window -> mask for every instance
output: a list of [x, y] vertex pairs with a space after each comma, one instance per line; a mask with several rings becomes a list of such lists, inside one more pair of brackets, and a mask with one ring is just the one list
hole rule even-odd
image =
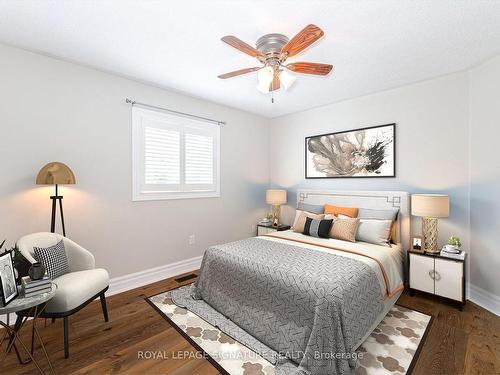
[[219, 147], [220, 130], [219, 125], [209, 122], [190, 118], [165, 112], [156, 111], [134, 106], [132, 110], [133, 164], [133, 200], [152, 200], [190, 198], [215, 197], [220, 197], [219, 164]]

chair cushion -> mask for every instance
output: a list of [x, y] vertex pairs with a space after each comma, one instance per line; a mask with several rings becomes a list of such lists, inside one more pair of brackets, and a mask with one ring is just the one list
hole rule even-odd
[[49, 301], [45, 310], [46, 313], [58, 313], [67, 312], [79, 306], [104, 289], [109, 285], [109, 276], [107, 271], [103, 269], [93, 269], [68, 273], [53, 280], [57, 287], [56, 295]]
[[64, 245], [62, 238], [56, 245], [44, 248], [38, 247], [34, 247], [34, 254], [36, 259], [43, 264], [47, 272], [52, 279], [56, 278], [70, 272], [68, 261]]

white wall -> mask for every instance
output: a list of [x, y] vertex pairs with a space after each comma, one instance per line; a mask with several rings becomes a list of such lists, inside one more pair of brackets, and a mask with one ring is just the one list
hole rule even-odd
[[[243, 238], [253, 234], [252, 228], [265, 211], [264, 192], [269, 183], [268, 160], [268, 120], [251, 114], [155, 88], [105, 73], [13, 48], [0, 45], [0, 137], [1, 141], [0, 182], [0, 238], [7, 238], [9, 247], [23, 234], [49, 230], [51, 188], [35, 186], [35, 175], [46, 162], [59, 161], [67, 163], [76, 174], [77, 185], [60, 188], [64, 198], [67, 235], [94, 253], [98, 265], [107, 268], [114, 277], [201, 255], [209, 245]], [[170, 108], [226, 121], [221, 131], [221, 198], [207, 199], [131, 202], [131, 107], [124, 102], [125, 97]], [[196, 234], [196, 245], [188, 246], [189, 234]]]
[[470, 71], [470, 138], [471, 146], [470, 162], [471, 170], [471, 189], [470, 193], [471, 209], [471, 250], [473, 254], [470, 266], [471, 281], [473, 285], [497, 296], [497, 303], [500, 308], [500, 193], [500, 167], [499, 144], [498, 139], [500, 135], [500, 56]]
[[[270, 172], [272, 185], [287, 188], [290, 193], [290, 207], [296, 206], [295, 193], [298, 188], [348, 190], [400, 190], [412, 192], [442, 192], [450, 195], [451, 205], [451, 218], [440, 220], [440, 245], [451, 235], [459, 235], [468, 249], [469, 208], [468, 105], [467, 73], [460, 73], [437, 79], [334, 104], [273, 119], [270, 128]], [[304, 175], [304, 138], [308, 136], [396, 122], [396, 178], [305, 180]], [[413, 218], [412, 229], [415, 235], [420, 234], [420, 219]], [[290, 208], [287, 217], [291, 221]]]

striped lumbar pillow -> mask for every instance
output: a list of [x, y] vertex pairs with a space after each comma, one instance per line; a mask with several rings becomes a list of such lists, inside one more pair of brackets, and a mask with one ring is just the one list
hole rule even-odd
[[304, 227], [303, 234], [315, 237], [325, 238], [329, 238], [329, 233], [334, 219], [318, 220], [307, 217]]

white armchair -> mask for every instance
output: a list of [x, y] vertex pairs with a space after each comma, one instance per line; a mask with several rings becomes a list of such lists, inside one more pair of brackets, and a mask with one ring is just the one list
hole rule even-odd
[[[95, 268], [95, 259], [91, 253], [71, 240], [56, 233], [40, 232], [27, 235], [17, 241], [17, 246], [24, 257], [32, 263], [38, 262], [34, 257], [34, 247], [40, 247], [44, 248], [56, 245], [62, 238], [67, 255], [70, 272], [52, 280], [57, 286], [56, 294], [48, 303], [41, 317], [55, 319], [64, 318], [64, 340], [65, 358], [69, 357], [68, 317], [78, 311], [97, 298], [100, 297], [104, 318], [107, 323], [108, 318], [105, 293], [109, 287], [109, 275], [105, 269]], [[19, 314], [18, 319], [20, 325], [23, 316]]]

